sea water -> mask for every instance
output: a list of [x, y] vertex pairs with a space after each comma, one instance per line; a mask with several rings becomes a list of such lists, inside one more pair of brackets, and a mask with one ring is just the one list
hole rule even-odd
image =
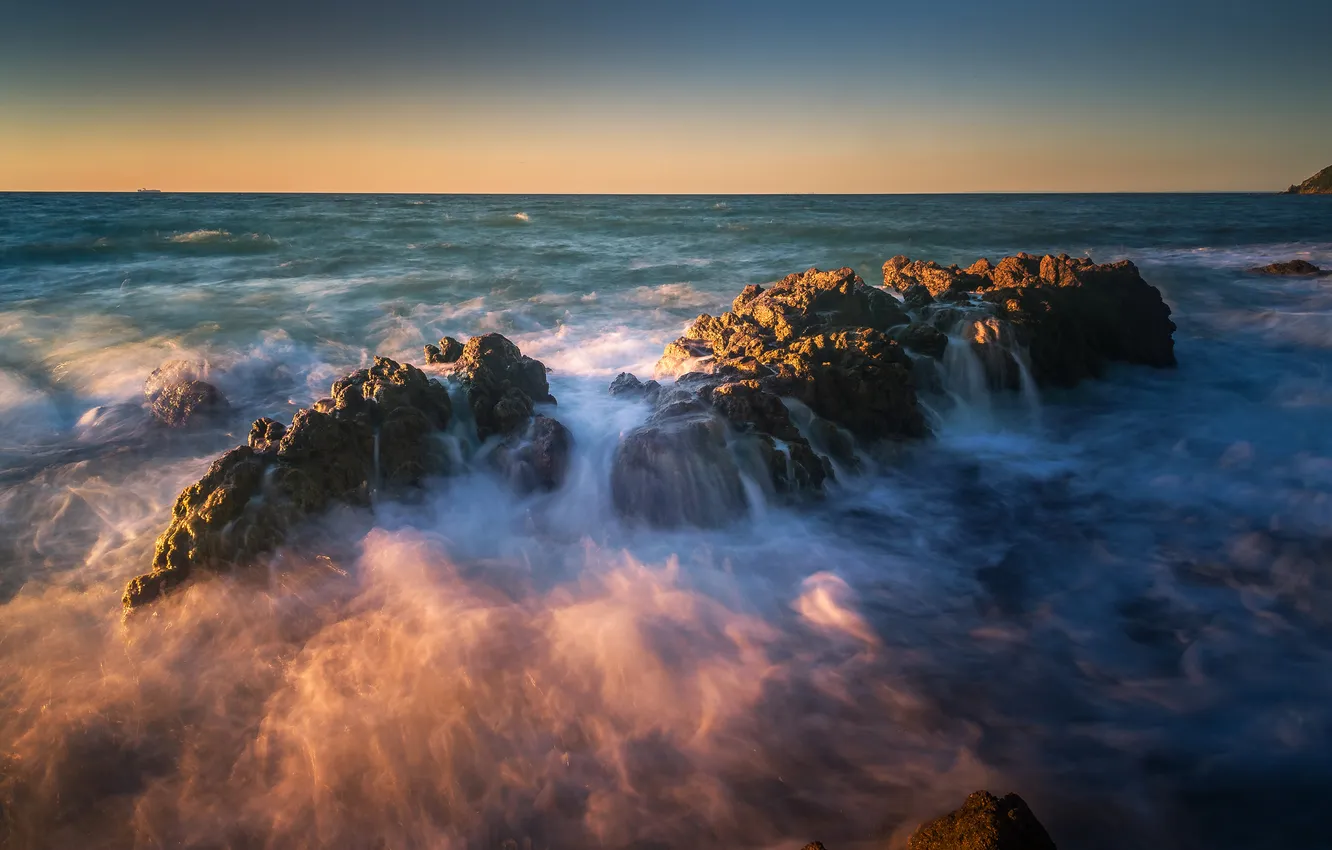
[[[0, 194], [0, 826], [13, 847], [796, 847], [817, 837], [833, 849], [889, 846], [978, 788], [1022, 793], [1062, 848], [1320, 846], [1332, 751], [1332, 278], [1265, 278], [1246, 268], [1297, 257], [1332, 266], [1332, 202], [1324, 198], [1237, 195], [810, 197], [548, 197]], [[890, 255], [965, 264], [1025, 250], [1133, 260], [1175, 311], [1177, 370], [1119, 367], [1072, 390], [987, 395], [956, 356], [945, 377], [952, 395], [930, 410], [936, 436], [839, 478], [820, 503], [770, 505], [753, 489], [749, 518], [721, 529], [656, 531], [621, 523], [610, 504], [609, 467], [618, 436], [647, 417], [644, 405], [610, 399], [605, 387], [622, 370], [647, 378], [663, 346], [700, 312], [720, 313], [743, 287], [809, 268], [851, 266], [871, 285]], [[569, 480], [556, 494], [520, 497], [483, 469], [432, 482], [425, 493], [332, 513], [239, 575], [196, 583], [126, 625], [118, 601], [126, 579], [146, 569], [175, 497], [262, 415], [285, 420], [376, 354], [421, 364], [424, 343], [495, 331], [548, 365], [557, 416], [576, 438]], [[164, 360], [195, 361], [231, 401], [231, 414], [215, 424], [167, 433], [144, 424], [142, 382]]]

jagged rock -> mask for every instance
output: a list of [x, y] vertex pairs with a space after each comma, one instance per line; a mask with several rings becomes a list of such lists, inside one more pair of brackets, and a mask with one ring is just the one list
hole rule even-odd
[[911, 360], [885, 332], [911, 320], [894, 298], [865, 284], [850, 268], [827, 272], [814, 269], [787, 277], [766, 289], [750, 284], [721, 316], [700, 315], [682, 337], [669, 345], [657, 365], [658, 374], [678, 375], [687, 368], [709, 373], [732, 369], [737, 376], [756, 381], [764, 391], [801, 400], [819, 414], [863, 437], [920, 437], [926, 432], [911, 380]]
[[1011, 325], [1019, 342], [1028, 348], [1033, 376], [1041, 384], [1069, 386], [1084, 378], [1100, 376], [1107, 361], [1119, 361], [1163, 368], [1175, 365], [1172, 336], [1175, 326], [1159, 291], [1142, 279], [1136, 267], [1128, 261], [1099, 265], [1086, 258], [1074, 259], [1065, 255], [1037, 257], [1020, 253], [993, 264], [982, 258], [966, 270], [896, 257], [884, 264], [885, 283], [903, 293], [922, 285], [937, 297], [945, 294], [971, 302], [967, 309], [975, 309], [977, 294], [995, 319]]
[[427, 364], [450, 364], [455, 362], [463, 355], [464, 345], [453, 337], [443, 337], [437, 345], [425, 345], [424, 350]]
[[158, 422], [169, 427], [183, 427], [195, 421], [212, 417], [227, 410], [229, 405], [222, 393], [213, 385], [201, 379], [206, 369], [200, 364], [177, 360], [165, 363], [151, 373], [145, 383], [144, 392], [153, 418]]
[[203, 477], [180, 494], [174, 505], [171, 523], [158, 539], [150, 572], [131, 580], [122, 599], [127, 610], [149, 603], [199, 570], [224, 571], [280, 544], [291, 526], [336, 504], [367, 504], [372, 489], [395, 489], [419, 484], [425, 475], [446, 470], [447, 456], [434, 436], [450, 424], [451, 407], [447, 389], [413, 366], [378, 357], [371, 368], [359, 370], [335, 383], [328, 403], [298, 412], [288, 428], [269, 418], [254, 422], [247, 445], [231, 450], [213, 463]]
[[998, 798], [985, 791], [978, 791], [969, 796], [959, 809], [920, 826], [908, 840], [908, 850], [1055, 850], [1056, 845], [1024, 801], [1014, 793]]
[[539, 414], [534, 416], [526, 432], [519, 438], [512, 438], [496, 452], [496, 463], [517, 490], [526, 493], [539, 490], [550, 491], [558, 489], [567, 475], [573, 443], [572, 435], [563, 424], [554, 419]]
[[1316, 265], [1304, 260], [1297, 259], [1289, 261], [1273, 263], [1268, 265], [1249, 269], [1251, 273], [1272, 275], [1291, 276], [1314, 275], [1322, 274], [1323, 270]]
[[282, 438], [286, 432], [286, 426], [279, 422], [267, 417], [255, 420], [248, 435], [248, 446], [255, 451], [262, 453], [270, 451], [276, 451]]
[[892, 335], [893, 339], [909, 350], [932, 357], [936, 359], [942, 358], [948, 343], [948, 335], [927, 322], [914, 322], [898, 330]]
[[747, 505], [738, 465], [728, 449], [724, 422], [707, 412], [667, 406], [643, 426], [625, 435], [616, 449], [612, 464], [611, 491], [614, 507], [622, 517], [660, 527], [696, 526], [719, 527], [747, 515]]
[[478, 436], [483, 440], [493, 435], [512, 435], [526, 427], [532, 416], [534, 403], [554, 403], [555, 399], [549, 392], [545, 366], [539, 361], [521, 354], [517, 346], [500, 334], [492, 333], [469, 339], [458, 361], [456, 374], [465, 386], [467, 400], [475, 421]]

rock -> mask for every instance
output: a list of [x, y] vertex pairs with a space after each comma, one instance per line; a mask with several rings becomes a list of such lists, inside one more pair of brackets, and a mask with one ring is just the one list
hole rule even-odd
[[483, 440], [493, 435], [513, 435], [525, 428], [532, 416], [534, 403], [555, 403], [554, 397], [550, 394], [545, 367], [541, 362], [521, 354], [517, 346], [500, 334], [492, 333], [469, 339], [457, 361], [456, 374], [465, 387], [467, 400], [475, 421], [478, 437]]
[[654, 402], [661, 389], [660, 384], [654, 380], [643, 382], [631, 373], [622, 372], [611, 383], [609, 390], [611, 396], [629, 398], [639, 398]]
[[436, 436], [448, 426], [452, 415], [448, 390], [413, 366], [378, 357], [373, 364], [334, 383], [330, 399], [298, 412], [288, 428], [269, 418], [256, 421], [250, 430], [249, 444], [232, 450], [213, 463], [203, 477], [177, 497], [169, 526], [157, 540], [151, 571], [130, 581], [122, 600], [128, 610], [151, 602], [198, 570], [225, 571], [279, 545], [294, 524], [338, 504], [367, 505], [372, 490], [417, 486], [427, 474], [447, 471], [447, 456]]
[[1023, 800], [1014, 793], [999, 799], [985, 791], [978, 791], [969, 796], [961, 808], [919, 827], [907, 842], [908, 850], [1055, 850], [1055, 844]]
[[[1142, 279], [1136, 267], [1128, 261], [1099, 265], [1086, 258], [1076, 260], [1065, 255], [1037, 257], [1020, 253], [993, 264], [982, 258], [966, 270], [896, 257], [884, 265], [885, 283], [903, 293], [924, 286], [934, 297], [968, 303], [966, 310], [983, 309], [997, 320], [1012, 327], [1018, 345], [1027, 347], [1034, 379], [1040, 384], [1066, 386], [1102, 373], [1107, 362], [1118, 361], [1162, 368], [1174, 366], [1173, 333], [1175, 326], [1159, 291]], [[942, 323], [937, 312], [933, 323], [937, 328]], [[1013, 385], [1006, 377], [999, 383]]]
[[1332, 194], [1332, 167], [1331, 165], [1299, 184], [1290, 186], [1283, 194]]
[[1323, 269], [1305, 260], [1296, 259], [1290, 261], [1273, 263], [1268, 265], [1249, 269], [1250, 273], [1271, 275], [1294, 276], [1323, 274]]
[[660, 527], [696, 526], [717, 528], [747, 515], [747, 504], [738, 466], [727, 447], [725, 426], [719, 419], [705, 412], [676, 409], [654, 418], [623, 437], [613, 456], [610, 491], [615, 509], [622, 517]]
[[250, 448], [259, 453], [276, 452], [286, 431], [286, 425], [267, 417], [254, 421], [248, 436], [248, 444]]
[[656, 368], [659, 374], [679, 375], [686, 368], [715, 374], [729, 370], [739, 377], [755, 381], [764, 392], [799, 399], [819, 414], [865, 438], [924, 436], [924, 420], [917, 406], [910, 372], [911, 360], [885, 332], [911, 319], [894, 298], [863, 283], [850, 268], [824, 272], [814, 269], [787, 277], [765, 289], [751, 284], [733, 301], [732, 309], [718, 317], [700, 315], [682, 337], [668, 345]]
[[464, 347], [457, 339], [450, 337], [444, 337], [439, 341], [438, 346], [428, 344], [424, 348], [425, 356], [427, 364], [450, 364], [455, 362], [463, 355]]
[[948, 344], [948, 335], [927, 322], [914, 322], [892, 333], [892, 338], [907, 349], [937, 359], [941, 359]]
[[971, 321], [965, 335], [972, 350], [981, 362], [986, 378], [987, 387], [992, 391], [1016, 391], [1021, 388], [1022, 378], [1021, 352], [1014, 326], [993, 316], [986, 316]]
[[816, 841], [806, 844], [801, 850], [826, 850], [825, 846], [821, 842]]
[[518, 492], [555, 491], [561, 486], [567, 475], [573, 443], [572, 435], [563, 424], [554, 419], [539, 414], [534, 416], [526, 432], [519, 438], [512, 438], [496, 452], [496, 463]]
[[212, 384], [201, 379], [207, 367], [186, 361], [176, 360], [165, 363], [151, 373], [145, 383], [144, 393], [152, 416], [157, 422], [168, 427], [184, 427], [193, 422], [209, 418], [226, 411], [229, 407], [224, 395]]

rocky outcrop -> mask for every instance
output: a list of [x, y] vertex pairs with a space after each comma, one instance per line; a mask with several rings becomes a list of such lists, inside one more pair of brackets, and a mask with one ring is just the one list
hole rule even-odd
[[1011, 351], [1026, 350], [1032, 375], [1039, 385], [1069, 386], [1081, 380], [1101, 376], [1107, 362], [1118, 361], [1162, 368], [1174, 366], [1173, 333], [1175, 326], [1159, 290], [1145, 282], [1131, 261], [1103, 264], [1064, 255], [1037, 257], [1020, 253], [993, 264], [983, 258], [966, 269], [896, 256], [884, 265], [884, 282], [936, 318], [947, 316], [950, 331], [970, 340], [996, 366], [990, 372], [992, 385], [1014, 387], [1016, 364]]
[[789, 276], [766, 288], [749, 284], [721, 316], [700, 315], [681, 338], [668, 345], [657, 367], [658, 374], [676, 375], [691, 371], [710, 373], [726, 371], [773, 395], [798, 399], [823, 417], [867, 439], [918, 437], [927, 433], [911, 379], [911, 359], [887, 332], [912, 320], [893, 297], [866, 284], [849, 268], [826, 272], [815, 269]]
[[[367, 505], [374, 492], [398, 492], [421, 485], [428, 476], [451, 472], [453, 462], [441, 435], [455, 417], [447, 387], [414, 366], [376, 357], [373, 364], [334, 383], [329, 397], [297, 412], [289, 426], [268, 417], [253, 422], [247, 445], [234, 448], [215, 461], [201, 479], [177, 496], [168, 528], [158, 538], [150, 571], [130, 581], [122, 599], [127, 610], [148, 604], [198, 571], [225, 571], [279, 545], [296, 524], [338, 505]], [[567, 471], [572, 440], [565, 426], [548, 417], [532, 415], [534, 401], [552, 402], [542, 363], [523, 356], [505, 337], [493, 334], [468, 341], [456, 373], [482, 439], [496, 434], [504, 440], [496, 454], [509, 479], [524, 489], [555, 489]]]
[[546, 367], [539, 361], [521, 354], [517, 346], [497, 332], [468, 339], [455, 365], [455, 374], [464, 385], [468, 404], [475, 422], [477, 434], [483, 440], [494, 435], [511, 435], [523, 429], [532, 417], [534, 403], [556, 403], [549, 391]]
[[153, 419], [164, 426], [176, 428], [218, 416], [229, 409], [227, 401], [221, 392], [212, 384], [201, 379], [205, 370], [200, 365], [181, 360], [169, 361], [153, 371], [145, 382], [144, 393]]
[[1304, 260], [1297, 259], [1289, 261], [1273, 263], [1265, 266], [1248, 269], [1249, 273], [1283, 276], [1302, 276], [1323, 274], [1323, 270], [1319, 266]]
[[1289, 187], [1283, 194], [1332, 194], [1332, 166], [1329, 166], [1301, 183]]
[[1055, 850], [1056, 845], [1020, 796], [1011, 793], [999, 799], [985, 791], [978, 791], [969, 796], [960, 808], [920, 826], [908, 840], [908, 850]]

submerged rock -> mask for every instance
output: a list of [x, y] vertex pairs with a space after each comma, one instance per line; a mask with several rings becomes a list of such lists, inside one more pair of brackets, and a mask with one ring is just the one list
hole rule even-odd
[[566, 477], [573, 445], [572, 435], [563, 424], [552, 418], [536, 414], [527, 429], [520, 437], [512, 437], [496, 452], [496, 463], [519, 492], [550, 491], [558, 489]]
[[705, 411], [678, 404], [662, 410], [645, 425], [625, 434], [615, 452], [610, 480], [613, 504], [621, 516], [659, 527], [697, 526], [718, 528], [747, 514], [747, 505], [738, 465], [728, 449], [724, 422]]
[[1319, 266], [1304, 260], [1296, 259], [1291, 261], [1273, 263], [1268, 265], [1249, 269], [1250, 273], [1271, 275], [1290, 276], [1317, 275], [1324, 272]]
[[[1158, 289], [1145, 282], [1131, 261], [1103, 264], [1064, 255], [1038, 257], [1020, 253], [993, 264], [983, 258], [965, 270], [896, 256], [884, 265], [884, 284], [906, 295], [925, 289], [931, 297], [963, 308], [953, 322], [966, 320], [977, 311], [1012, 329], [1017, 343], [1028, 351], [1033, 378], [1040, 384], [1065, 386], [1102, 374], [1106, 362], [1117, 361], [1163, 368], [1174, 366], [1173, 333], [1175, 326]], [[981, 345], [1002, 341], [1004, 330], [998, 326], [972, 327], [970, 334]], [[992, 372], [992, 383], [1010, 387], [1016, 385], [1004, 367]]]
[[1011, 793], [1000, 799], [985, 791], [978, 791], [969, 796], [959, 809], [920, 826], [908, 841], [908, 850], [1055, 850], [1056, 845], [1020, 796]]
[[145, 383], [144, 392], [153, 419], [163, 425], [174, 428], [187, 426], [192, 422], [213, 417], [229, 409], [227, 400], [215, 386], [201, 379], [205, 369], [199, 364], [176, 360], [165, 363], [151, 373]]
[[445, 337], [439, 340], [438, 346], [429, 344], [424, 347], [425, 359], [428, 364], [450, 364], [456, 362], [463, 354], [464, 346], [457, 339], [450, 337]]

